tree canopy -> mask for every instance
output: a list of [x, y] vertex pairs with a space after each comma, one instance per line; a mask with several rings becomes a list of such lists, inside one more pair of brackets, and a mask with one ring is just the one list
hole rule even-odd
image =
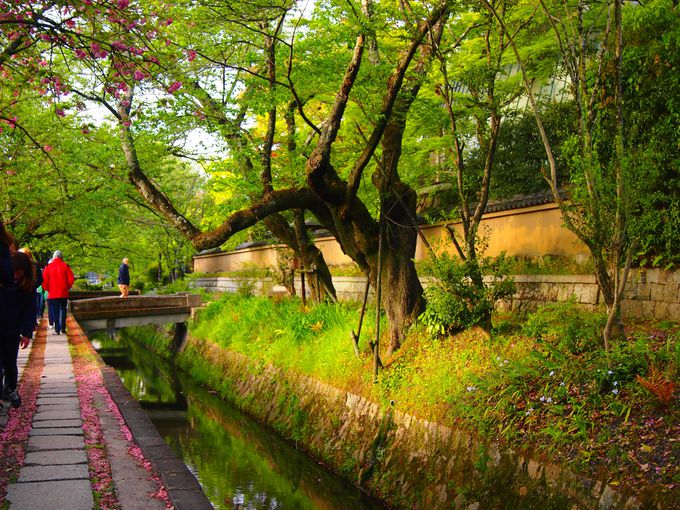
[[[145, 265], [176, 254], [221, 246], [257, 225], [292, 247], [305, 266], [326, 267], [309, 241], [302, 221], [310, 214], [329, 231], [375, 286], [386, 279], [383, 301], [390, 323], [391, 348], [398, 347], [406, 329], [423, 310], [422, 290], [412, 261], [417, 235], [416, 187], [444, 180], [461, 183], [457, 211], [470, 226], [464, 252], [473, 254], [477, 215], [465, 216], [491, 197], [569, 186], [577, 203], [599, 214], [570, 222], [589, 240], [600, 234], [584, 228], [591, 220], [601, 225], [624, 210], [626, 219], [608, 235], [650, 262], [675, 264], [678, 239], [672, 226], [677, 218], [677, 81], [672, 71], [677, 60], [678, 7], [669, 0], [656, 0], [642, 5], [575, 0], [562, 3], [499, 0], [461, 3], [438, 0], [398, 3], [380, 1], [301, 3], [283, 0], [237, 3], [106, 0], [0, 2], [0, 136], [3, 218], [19, 238], [46, 254], [57, 247], [71, 246], [83, 268], [113, 266], [107, 261], [134, 252]], [[626, 194], [637, 198], [624, 204], [615, 176], [626, 174]], [[590, 243], [596, 259], [607, 244]], [[592, 207], [594, 195], [613, 207]], [[583, 193], [591, 176], [596, 194]], [[621, 265], [621, 249], [610, 262]]]

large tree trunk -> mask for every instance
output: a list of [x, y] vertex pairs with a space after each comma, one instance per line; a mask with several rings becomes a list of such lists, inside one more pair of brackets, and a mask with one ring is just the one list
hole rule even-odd
[[[372, 176], [373, 183], [380, 194], [381, 219], [384, 235], [381, 258], [382, 278], [378, 278], [378, 253], [367, 257], [370, 268], [371, 282], [375, 289], [377, 281], [381, 282], [382, 303], [387, 315], [389, 324], [389, 342], [386, 355], [390, 355], [402, 345], [407, 331], [424, 309], [423, 289], [418, 277], [413, 261], [418, 233], [416, 217], [416, 192], [400, 180], [398, 168], [408, 112], [419, 91], [422, 79], [425, 75], [434, 50], [434, 45], [426, 44], [420, 48], [420, 57], [402, 90], [394, 102], [393, 113], [385, 127], [382, 139], [382, 155]], [[437, 44], [441, 39], [445, 15], [432, 24], [429, 42]], [[379, 227], [373, 230], [373, 246], [378, 246]]]
[[[412, 261], [417, 233], [415, 222], [415, 194], [399, 180], [396, 169], [401, 149], [401, 139], [405, 115], [418, 91], [418, 81], [425, 73], [425, 67], [430, 60], [434, 46], [424, 51], [406, 87], [402, 86], [412, 60], [421, 46], [434, 39], [428, 36], [436, 25], [435, 42], [441, 37], [441, 26], [449, 13], [449, 2], [441, 1], [432, 10], [427, 18], [418, 23], [412, 39], [405, 47], [388, 81], [382, 109], [374, 128], [346, 181], [341, 179], [331, 163], [332, 146], [338, 135], [350, 94], [360, 69], [365, 41], [365, 33], [357, 34], [355, 45], [338, 90], [320, 130], [312, 126], [318, 137], [317, 144], [308, 156], [306, 167], [306, 186], [288, 189], [274, 189], [270, 167], [271, 160], [267, 155], [261, 159], [264, 169], [262, 173], [263, 196], [249, 207], [231, 214], [219, 227], [203, 233], [172, 207], [170, 202], [128, 157], [130, 179], [136, 185], [139, 192], [199, 249], [219, 246], [231, 236], [274, 214], [293, 209], [308, 209], [334, 234], [344, 250], [375, 283], [377, 279], [377, 265], [378, 225], [366, 206], [357, 196], [364, 170], [372, 159], [390, 119], [394, 106], [400, 113], [392, 140], [400, 139], [390, 148], [383, 142], [383, 157], [387, 147], [390, 161], [384, 168], [388, 169], [386, 180], [380, 184], [383, 217], [387, 217], [384, 262], [384, 303], [390, 323], [391, 340], [390, 349], [399, 347], [407, 329], [423, 309], [422, 290]], [[270, 109], [267, 134], [259, 151], [272, 148], [274, 111]], [[209, 99], [202, 105], [212, 113], [220, 111], [220, 104]], [[227, 140], [243, 140], [238, 129], [231, 129]], [[268, 53], [269, 85], [273, 84], [272, 54]], [[240, 115], [233, 123], [218, 115], [232, 127], [242, 128]], [[299, 114], [305, 118], [300, 101], [296, 98]], [[322, 265], [311, 250], [318, 270]], [[271, 49], [275, 39], [268, 39], [267, 46]], [[330, 280], [327, 268], [322, 272]], [[399, 96], [401, 103], [394, 105]], [[248, 165], [254, 168], [251, 160]]]
[[264, 223], [276, 237], [290, 247], [301, 262], [301, 269], [315, 268], [316, 278], [309, 278], [305, 281], [309, 287], [310, 293], [314, 300], [328, 292], [333, 300], [336, 296], [331, 274], [323, 255], [313, 242], [309, 241], [304, 224], [304, 214], [298, 209], [295, 213], [295, 227], [291, 226], [281, 214], [269, 216]]
[[382, 257], [382, 302], [389, 321], [389, 343], [387, 349], [387, 357], [399, 348], [402, 344], [409, 326], [413, 324], [424, 309], [423, 289], [419, 280], [412, 257], [413, 252], [409, 249], [397, 250], [389, 249], [389, 242], [397, 240], [402, 243], [415, 243], [415, 236], [406, 229], [402, 229], [397, 235], [388, 235], [388, 246]]
[[[416, 193], [408, 186], [399, 180], [397, 167], [400, 156], [405, 124], [405, 116], [402, 110], [395, 114], [395, 121], [387, 125], [383, 140], [383, 156], [380, 164], [373, 176], [374, 183], [381, 192], [381, 207], [384, 224], [384, 232], [382, 260], [382, 301], [389, 320], [390, 330], [390, 339], [387, 351], [387, 356], [401, 346], [409, 326], [413, 324], [424, 309], [423, 291], [413, 261], [418, 233], [418, 227], [416, 223]], [[374, 276], [377, 270], [377, 258], [370, 266]]]

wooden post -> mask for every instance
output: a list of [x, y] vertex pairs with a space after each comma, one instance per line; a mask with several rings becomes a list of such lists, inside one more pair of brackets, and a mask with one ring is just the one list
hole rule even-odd
[[360, 358], [359, 344], [359, 340], [364, 316], [366, 307], [368, 294], [370, 286], [370, 281], [367, 277], [362, 307], [359, 322], [357, 332], [351, 331], [351, 335], [353, 340], [353, 344], [355, 355]]
[[374, 384], [378, 382], [378, 372], [380, 363], [379, 352], [380, 324], [381, 294], [381, 284], [382, 262], [383, 227], [382, 213], [379, 222], [379, 233], [378, 256], [376, 282], [376, 326], [375, 339], [373, 347], [374, 360], [373, 365]]
[[323, 289], [321, 288], [319, 275], [318, 274], [316, 270], [314, 270], [314, 276], [317, 290], [317, 294], [318, 298], [317, 301], [320, 304], [323, 298]]
[[301, 294], [303, 305], [304, 306], [306, 306], [306, 293], [305, 278], [305, 274], [304, 270], [300, 270], [299, 275], [300, 273], [301, 279]]

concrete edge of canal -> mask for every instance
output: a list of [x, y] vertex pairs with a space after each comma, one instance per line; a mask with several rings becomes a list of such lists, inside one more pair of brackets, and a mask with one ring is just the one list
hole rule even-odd
[[105, 385], [115, 403], [118, 407], [133, 437], [134, 441], [140, 448], [144, 455], [160, 478], [166, 489], [169, 498], [175, 510], [213, 510], [212, 506], [197, 480], [184, 463], [165, 442], [140, 405], [130, 394], [113, 368], [105, 364], [94, 348], [93, 352], [101, 363], [100, 370]]

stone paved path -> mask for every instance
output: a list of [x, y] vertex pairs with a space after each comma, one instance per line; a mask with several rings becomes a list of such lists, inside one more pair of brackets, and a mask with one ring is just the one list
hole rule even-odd
[[40, 508], [68, 508], [72, 510], [92, 510], [94, 503], [89, 477], [78, 395], [66, 335], [56, 335], [50, 330], [45, 349], [45, 365], [37, 401], [38, 408], [33, 418], [33, 428], [30, 434], [25, 461], [17, 482], [9, 485], [7, 497], [12, 510], [32, 510]]
[[[53, 330], [47, 330], [42, 374], [24, 460], [16, 480], [8, 485], [5, 501], [10, 503], [11, 510], [67, 509], [72, 510], [91, 510], [98, 507], [89, 478], [89, 468], [81, 415], [81, 408], [67, 335], [54, 335]], [[128, 442], [119, 423], [121, 414], [114, 414], [102, 393], [94, 395], [94, 402], [83, 409], [95, 412], [100, 423], [103, 443], [110, 466], [117, 502], [122, 510], [161, 510], [166, 508], [164, 500], [157, 497], [159, 490], [164, 490], [139, 461], [138, 453], [132, 454], [130, 448], [142, 448], [167, 489], [169, 499], [175, 510], [208, 510], [212, 507], [195, 478], [164, 442], [138, 404], [129, 394], [113, 369], [103, 366], [100, 372], [108, 393], [112, 397], [123, 416], [127, 432], [134, 437], [134, 443]], [[33, 382], [39, 375], [42, 355], [38, 351], [37, 360], [28, 365], [30, 349], [20, 350], [18, 363], [20, 380], [24, 371]], [[0, 430], [4, 429], [8, 419], [9, 403], [5, 402], [4, 409], [0, 410]], [[68, 325], [77, 339], [85, 336], [70, 316]], [[25, 397], [25, 405], [19, 411], [32, 408]], [[99, 357], [92, 348], [92, 355]], [[23, 390], [32, 394], [34, 390]], [[28, 387], [35, 387], [32, 381]]]

